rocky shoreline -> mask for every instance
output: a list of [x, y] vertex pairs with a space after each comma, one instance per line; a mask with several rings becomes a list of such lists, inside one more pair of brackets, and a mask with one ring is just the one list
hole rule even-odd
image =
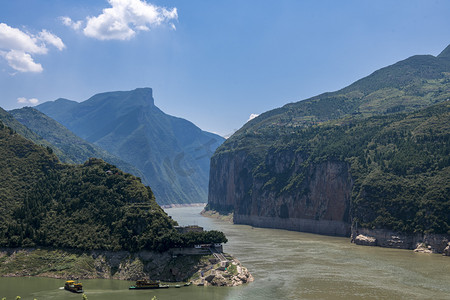
[[352, 230], [351, 241], [352, 242], [358, 245], [371, 246], [376, 246], [390, 248], [405, 249], [414, 250], [414, 252], [425, 253], [437, 253], [446, 256], [450, 256], [450, 236], [443, 234], [409, 234], [380, 229], [363, 229]]
[[180, 256], [175, 257], [169, 252], [162, 253], [147, 251], [132, 253], [124, 251], [115, 252], [98, 250], [86, 252], [72, 250], [28, 248], [1, 248], [0, 253], [0, 276], [9, 277], [35, 276], [66, 279], [76, 278], [83, 279], [103, 279], [136, 280], [144, 278], [166, 282], [191, 282], [195, 285], [204, 286], [238, 286], [253, 281], [252, 275], [238, 260], [227, 254], [223, 255], [226, 261], [222, 261], [212, 255], [202, 255]]
[[[352, 228], [350, 236], [351, 242], [360, 245], [413, 250], [420, 253], [432, 253], [441, 254], [445, 256], [450, 256], [450, 235], [442, 234], [409, 234], [380, 229]], [[310, 222], [309, 230], [304, 230], [307, 227], [303, 226], [303, 230], [296, 220], [281, 220], [284, 222], [281, 225], [276, 222], [270, 223], [271, 220], [275, 220], [277, 218], [267, 218], [267, 221], [262, 218], [254, 218], [250, 221], [246, 222], [244, 218], [231, 213], [224, 214], [215, 210], [210, 209], [201, 211], [202, 216], [218, 219], [235, 224], [242, 224], [264, 228], [275, 228], [303, 232], [307, 232], [332, 236], [349, 236], [343, 234], [344, 231], [335, 230], [346, 226], [334, 221], [338, 226], [330, 226], [334, 230], [329, 230], [327, 234], [322, 229], [320, 233], [310, 229], [315, 225], [322, 224], [319, 222]], [[263, 221], [257, 222], [251, 222], [257, 219]], [[350, 228], [350, 224], [345, 225]], [[321, 222], [327, 225], [327, 222]], [[239, 222], [235, 222], [237, 218]]]

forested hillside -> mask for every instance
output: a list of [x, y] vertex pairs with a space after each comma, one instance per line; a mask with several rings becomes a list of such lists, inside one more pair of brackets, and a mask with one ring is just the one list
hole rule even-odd
[[80, 165], [61, 164], [50, 148], [44, 148], [31, 142], [0, 122], [0, 218], [0, 247], [23, 247], [46, 246], [54, 248], [68, 248], [88, 250], [92, 249], [137, 251], [142, 249], [164, 251], [170, 247], [190, 245], [201, 242], [226, 242], [223, 233], [214, 231], [196, 234], [180, 235], [173, 229], [176, 224], [158, 205], [150, 188], [143, 185], [138, 178], [122, 171], [114, 166], [98, 159], [91, 159]]

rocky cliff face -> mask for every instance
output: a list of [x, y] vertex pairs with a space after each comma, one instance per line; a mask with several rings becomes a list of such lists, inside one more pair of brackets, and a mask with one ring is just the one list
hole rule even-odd
[[[266, 155], [265, 165], [275, 177], [269, 178], [263, 174], [255, 174], [251, 157], [243, 151], [236, 154], [222, 153], [213, 157], [211, 163], [209, 194], [209, 208], [224, 212], [234, 210], [234, 223], [245, 224], [261, 227], [268, 227], [302, 231], [325, 234], [348, 236], [350, 232], [349, 210], [352, 181], [347, 163], [334, 161], [328, 161], [306, 166], [303, 163], [305, 159], [301, 153], [295, 153], [291, 151]], [[285, 187], [280, 190], [280, 185]]]

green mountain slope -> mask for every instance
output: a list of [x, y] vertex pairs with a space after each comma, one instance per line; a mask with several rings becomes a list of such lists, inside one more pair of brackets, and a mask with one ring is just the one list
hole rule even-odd
[[36, 133], [18, 121], [9, 113], [0, 107], [0, 121], [5, 125], [11, 128], [18, 133], [24, 137], [37, 144], [42, 146], [52, 148], [59, 159], [65, 162], [69, 163], [73, 163], [73, 160], [65, 153], [58, 148], [54, 148], [52, 144]]
[[436, 57], [429, 55], [420, 55], [414, 56], [390, 66], [383, 68], [339, 91], [327, 93], [298, 102], [289, 104], [277, 109], [269, 111], [252, 120], [242, 127], [234, 136], [238, 136], [265, 129], [293, 127], [314, 125], [332, 119], [336, 119], [351, 114], [362, 117], [380, 114], [416, 110], [445, 100], [450, 99], [450, 62], [449, 47]]
[[[115, 165], [126, 172], [141, 178], [144, 183], [148, 184], [148, 182], [143, 174], [138, 169], [131, 165], [110, 154], [96, 145], [89, 143], [77, 136], [60, 124], [34, 108], [26, 107], [21, 109], [16, 109], [9, 112], [15, 119], [51, 144], [52, 149], [57, 149], [56, 153], [62, 162], [79, 164], [84, 162], [93, 157], [102, 159], [111, 164]], [[63, 153], [63, 157], [59, 157], [58, 153]], [[9, 126], [14, 129], [18, 126]]]
[[98, 94], [83, 102], [79, 103], [62, 99], [41, 104], [36, 108], [62, 124], [83, 139], [95, 144], [137, 168], [143, 173], [154, 191], [160, 204], [206, 202], [209, 173], [209, 161], [212, 154], [223, 141], [222, 137], [201, 130], [190, 122], [183, 119], [170, 116], [164, 113], [155, 106], [151, 89], [145, 88], [124, 92], [113, 92]]
[[99, 159], [91, 159], [82, 165], [60, 164], [54, 154], [24, 138], [0, 122], [0, 189], [0, 247], [23, 247], [46, 246], [54, 248], [67, 248], [87, 250], [98, 249], [116, 251], [120, 250], [137, 251], [142, 249], [164, 251], [170, 247], [187, 245], [200, 242], [226, 242], [223, 233], [213, 231], [188, 235], [179, 235], [173, 227], [176, 223], [158, 206], [150, 188], [143, 185], [138, 178], [126, 173]]
[[450, 234], [450, 159], [450, 127], [450, 56], [448, 47], [438, 56], [415, 56], [378, 71], [337, 92], [327, 93], [267, 112], [249, 122], [217, 149], [211, 160], [211, 173], [208, 206], [214, 209], [226, 211], [233, 210], [235, 222], [248, 224], [310, 231], [318, 233], [349, 235], [350, 224], [371, 228], [380, 228], [412, 233], [425, 233], [429, 232]]

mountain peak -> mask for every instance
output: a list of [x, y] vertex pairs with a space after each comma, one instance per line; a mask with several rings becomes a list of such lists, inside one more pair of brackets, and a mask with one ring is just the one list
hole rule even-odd
[[75, 102], [76, 104], [76, 101], [71, 100], [64, 98], [59, 98], [53, 101], [58, 102], [68, 102], [66, 103]]
[[152, 95], [152, 88], [145, 87], [147, 88], [137, 88], [133, 90], [127, 91], [116, 91], [99, 93], [93, 96], [85, 101], [81, 102], [82, 105], [87, 105], [89, 102], [89, 105], [96, 105], [99, 103], [108, 103], [112, 105], [118, 105], [122, 107], [149, 106], [151, 107], [154, 106], [154, 99]]
[[134, 92], [139, 92], [148, 93], [151, 97], [152, 95], [152, 88], [146, 87], [142, 87], [144, 88], [137, 88], [131, 91]]
[[450, 57], [450, 45], [449, 45], [436, 57], [441, 58], [445, 58], [449, 59]]
[[131, 93], [134, 97], [138, 96], [137, 97], [141, 98], [145, 101], [148, 101], [152, 104], [150, 105], [154, 105], [154, 99], [152, 93], [152, 88], [144, 87], [146, 88], [137, 88], [131, 91]]

